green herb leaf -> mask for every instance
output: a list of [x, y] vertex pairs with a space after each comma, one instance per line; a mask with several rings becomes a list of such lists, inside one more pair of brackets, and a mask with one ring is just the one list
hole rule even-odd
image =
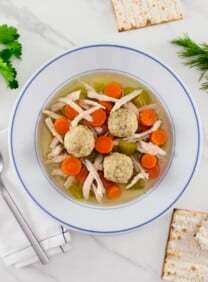
[[19, 34], [16, 28], [5, 24], [1, 26], [0, 27], [0, 43], [3, 47], [0, 51], [0, 73], [4, 78], [6, 81], [9, 88], [14, 89], [18, 87], [18, 81], [16, 80], [17, 72], [11, 62], [12, 57], [16, 57], [17, 59], [21, 59], [22, 51], [22, 46], [19, 41], [18, 43]]
[[7, 82], [9, 88], [14, 89], [18, 87], [18, 83], [16, 79], [16, 75], [17, 73], [15, 69], [14, 69], [10, 63], [6, 62], [4, 62], [0, 57], [0, 72]]
[[186, 60], [184, 65], [187, 65], [192, 68], [192, 67], [197, 69], [200, 71], [200, 75], [199, 80], [205, 79], [204, 80], [206, 81], [202, 83], [201, 89], [208, 91], [208, 78], [207, 74], [208, 68], [208, 44], [206, 43], [197, 44], [190, 38], [188, 34], [184, 34], [184, 36], [182, 37], [177, 38], [171, 41], [171, 43], [175, 45], [183, 48], [183, 50], [178, 52], [179, 56], [184, 59]]
[[1, 26], [0, 27], [0, 43], [5, 44], [7, 44], [16, 40], [20, 37], [19, 36], [17, 29], [14, 27], [9, 26], [5, 24]]
[[0, 51], [0, 58], [5, 62], [9, 62], [12, 56], [12, 54], [10, 50], [8, 49], [4, 49]]
[[10, 50], [12, 56], [13, 54], [16, 58], [21, 59], [22, 51], [22, 46], [19, 42], [15, 41], [11, 42], [7, 44], [7, 48]]

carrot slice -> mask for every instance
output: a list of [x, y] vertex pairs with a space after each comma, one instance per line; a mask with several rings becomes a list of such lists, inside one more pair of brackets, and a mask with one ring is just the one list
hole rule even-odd
[[164, 145], [166, 143], [167, 135], [166, 137], [166, 133], [163, 129], [159, 129], [153, 132], [152, 133], [150, 137], [151, 142], [159, 146], [162, 145]]
[[113, 105], [111, 102], [105, 101], [101, 101], [100, 104], [105, 107], [106, 112], [109, 113], [110, 113], [111, 109], [112, 109]]
[[113, 185], [109, 187], [106, 189], [106, 194], [109, 199], [115, 199], [119, 197], [120, 197], [122, 192], [120, 187], [117, 185]]
[[142, 164], [143, 168], [148, 169], [150, 169], [154, 167], [157, 163], [157, 159], [154, 155], [150, 154], [144, 154], [141, 159], [141, 166]]
[[99, 136], [96, 140], [95, 145], [95, 149], [99, 152], [103, 154], [107, 154], [111, 152], [113, 148], [113, 141], [111, 137], [107, 136]]
[[63, 110], [66, 117], [67, 117], [72, 120], [73, 119], [79, 114], [74, 108], [69, 105], [65, 105]]
[[118, 83], [112, 82], [113, 83], [109, 83], [104, 89], [104, 93], [108, 96], [115, 98], [120, 98], [122, 95], [122, 89], [120, 85]]
[[160, 167], [158, 163], [152, 168], [147, 170], [148, 175], [149, 173], [149, 178], [152, 179], [157, 178], [159, 176], [160, 172]]
[[76, 177], [76, 178], [82, 185], [84, 183], [87, 177], [89, 172], [88, 171], [85, 166], [82, 166], [82, 167], [79, 173]]
[[62, 119], [62, 117], [57, 119], [56, 119], [54, 123], [54, 126], [56, 130], [59, 134], [64, 135], [69, 129], [70, 124], [68, 120], [67, 119], [63, 117]]
[[68, 157], [66, 158], [65, 158], [61, 164], [61, 168], [64, 173], [68, 175], [74, 176], [79, 174], [81, 170], [82, 166], [81, 161], [78, 159], [74, 157]]
[[142, 111], [141, 111], [139, 115], [139, 120], [143, 125], [148, 126], [152, 126], [157, 119], [157, 115], [155, 111], [151, 109], [146, 109]]
[[92, 121], [88, 123], [91, 125], [95, 127], [101, 126], [105, 123], [107, 115], [106, 117], [106, 113], [105, 110], [101, 109], [99, 109], [95, 111], [91, 114], [92, 118]]

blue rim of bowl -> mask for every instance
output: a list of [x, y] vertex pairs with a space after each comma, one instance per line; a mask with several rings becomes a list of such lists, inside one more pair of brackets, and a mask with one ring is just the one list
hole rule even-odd
[[[154, 221], [167, 212], [177, 201], [182, 195], [187, 188], [196, 170], [200, 155], [201, 147], [201, 127], [196, 108], [192, 99], [188, 91], [183, 83], [175, 73], [165, 64], [155, 57], [143, 51], [133, 48], [125, 46], [114, 44], [96, 44], [94, 45], [88, 45], [73, 49], [65, 52], [49, 61], [36, 72], [28, 81], [24, 87], [14, 108], [13, 113], [10, 124], [9, 145], [11, 156], [14, 166], [14, 168], [21, 183], [28, 194], [35, 203], [45, 212], [50, 216], [60, 223], [61, 223], [73, 230], [91, 234], [117, 234], [131, 231], [142, 227]], [[17, 110], [22, 98], [31, 84], [42, 71], [54, 62], [67, 55], [71, 53], [77, 52], [85, 49], [92, 48], [99, 48], [101, 47], [109, 47], [125, 49], [129, 51], [137, 53], [143, 55], [148, 58], [154, 61], [164, 68], [170, 75], [174, 77], [183, 90], [189, 101], [192, 107], [194, 115], [196, 120], [198, 141], [197, 146], [197, 152], [195, 161], [191, 173], [179, 195], [173, 200], [171, 204], [155, 216], [148, 220], [140, 224], [127, 228], [119, 230], [104, 231], [96, 230], [92, 230], [72, 225], [58, 218], [50, 212], [45, 209], [33, 196], [25, 185], [21, 176], [18, 170], [15, 160], [12, 139], [13, 141], [13, 130], [14, 122]]]

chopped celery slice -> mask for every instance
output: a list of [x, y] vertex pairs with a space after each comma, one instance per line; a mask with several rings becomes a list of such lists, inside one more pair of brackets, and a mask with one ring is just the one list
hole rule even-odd
[[87, 94], [87, 90], [84, 88], [80, 88], [81, 92], [80, 95], [80, 99], [86, 99], [88, 97]]
[[123, 92], [124, 90], [124, 95], [128, 95], [129, 94], [135, 90], [137, 90], [135, 88], [131, 87], [126, 87], [128, 88], [124, 88]]
[[118, 147], [118, 148], [120, 152], [125, 154], [128, 155], [133, 155], [135, 152], [137, 148], [137, 144], [136, 143], [132, 143], [121, 140], [119, 140]]
[[98, 92], [103, 92], [105, 87], [104, 83], [99, 82], [95, 82], [94, 85], [95, 90]]
[[74, 181], [68, 189], [67, 191], [69, 191], [69, 192], [73, 197], [77, 199], [81, 199], [83, 198], [82, 189], [82, 185], [81, 185], [76, 181]]
[[150, 97], [148, 93], [148, 91], [147, 93], [144, 89], [141, 94], [134, 98], [132, 101], [137, 107], [142, 107], [146, 105], [150, 104]]

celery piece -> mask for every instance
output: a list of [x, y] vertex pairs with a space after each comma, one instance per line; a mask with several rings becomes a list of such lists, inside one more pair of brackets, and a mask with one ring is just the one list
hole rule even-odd
[[132, 101], [135, 105], [135, 106], [140, 107], [142, 107], [146, 105], [150, 104], [150, 97], [147, 91], [143, 90], [141, 94], [134, 98]]
[[71, 185], [68, 190], [73, 197], [77, 199], [81, 199], [83, 198], [82, 189], [82, 185], [81, 185], [76, 181], [74, 181]]
[[136, 143], [132, 143], [121, 140], [119, 140], [118, 147], [118, 148], [120, 152], [125, 154], [128, 155], [133, 155], [135, 152], [137, 148], [137, 144]]
[[100, 82], [95, 82], [94, 85], [95, 90], [98, 92], [103, 92], [105, 87], [104, 83]]
[[132, 87], [128, 87], [123, 89], [124, 95], [128, 95], [129, 94], [135, 90], [136, 90], [136, 89]]
[[87, 92], [88, 91], [84, 88], [80, 87], [79, 89], [81, 90], [80, 97], [80, 99], [86, 99], [88, 97]]

